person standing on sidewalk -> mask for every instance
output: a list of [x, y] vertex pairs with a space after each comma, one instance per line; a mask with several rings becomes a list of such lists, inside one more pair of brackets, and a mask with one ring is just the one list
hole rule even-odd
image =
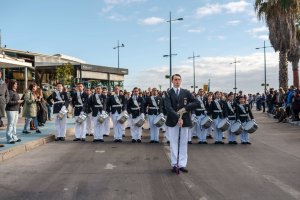
[[48, 104], [52, 107], [53, 105], [53, 112], [55, 127], [57, 131], [56, 132], [56, 136], [55, 141], [60, 141], [58, 140], [64, 141], [66, 136], [66, 123], [67, 113], [61, 118], [59, 120], [58, 116], [60, 111], [63, 110], [67, 110], [69, 103], [69, 101], [68, 96], [66, 92], [63, 92], [63, 86], [61, 83], [57, 83], [56, 85], [56, 89], [47, 99]]
[[2, 76], [2, 71], [0, 68], [0, 127], [4, 127], [4, 126], [3, 122], [1, 118], [4, 117], [5, 117], [5, 107], [9, 100], [9, 94], [6, 83], [3, 81]]
[[[180, 74], [174, 74], [171, 78], [173, 87], [168, 89], [166, 93], [165, 100], [165, 105], [167, 113], [167, 117], [166, 124], [168, 128], [170, 140], [171, 162], [172, 167], [172, 172], [175, 173], [178, 167], [180, 171], [187, 173], [188, 171], [186, 168], [188, 155], [187, 154], [188, 130], [192, 125], [191, 119], [191, 115], [190, 111], [199, 107], [200, 107], [200, 103], [188, 90], [181, 88], [181, 84], [182, 80]], [[182, 119], [179, 118], [180, 114], [182, 114]], [[180, 135], [180, 141], [179, 138], [179, 133]]]
[[31, 83], [29, 86], [28, 90], [25, 92], [24, 97], [24, 101], [25, 101], [23, 109], [23, 116], [25, 119], [25, 123], [23, 133], [27, 134], [31, 133], [28, 130], [30, 123], [31, 120], [33, 120], [35, 128], [36, 128], [36, 133], [40, 133], [42, 132], [38, 129], [37, 110], [37, 102], [40, 101], [40, 97], [39, 99], [36, 95], [37, 86], [36, 83]]
[[12, 80], [8, 83], [8, 87], [9, 93], [10, 98], [6, 106], [7, 124], [6, 136], [8, 144], [13, 144], [16, 142], [20, 142], [21, 140], [22, 139], [18, 139], [16, 131], [17, 122], [18, 122], [19, 113], [20, 105], [23, 101], [24, 100], [20, 100], [20, 98], [17, 92], [17, 82], [16, 80]]

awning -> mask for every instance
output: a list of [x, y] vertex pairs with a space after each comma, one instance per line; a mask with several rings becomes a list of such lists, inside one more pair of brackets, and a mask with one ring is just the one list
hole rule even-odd
[[5, 56], [4, 58], [3, 55], [0, 55], [0, 68], [23, 68], [27, 67], [33, 69], [34, 69], [31, 63], [25, 62], [24, 60], [20, 59], [16, 59], [9, 57]]

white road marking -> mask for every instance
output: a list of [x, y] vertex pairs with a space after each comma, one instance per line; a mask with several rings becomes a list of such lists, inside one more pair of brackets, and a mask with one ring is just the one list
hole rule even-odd
[[68, 188], [64, 188], [64, 191], [68, 191], [69, 189]]
[[113, 168], [117, 167], [109, 163], [107, 163], [104, 169], [113, 170]]
[[209, 200], [205, 197], [202, 197], [198, 200]]
[[105, 151], [103, 150], [96, 150], [95, 153], [105, 153]]

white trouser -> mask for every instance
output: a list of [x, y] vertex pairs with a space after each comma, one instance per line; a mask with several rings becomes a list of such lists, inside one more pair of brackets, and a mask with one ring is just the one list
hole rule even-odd
[[204, 115], [199, 115], [201, 116], [197, 116], [198, 121], [197, 122], [196, 126], [196, 130], [198, 138], [198, 141], [205, 142], [206, 140], [207, 134], [209, 130], [210, 129], [206, 129], [201, 126], [201, 123], [202, 119], [206, 116]]
[[86, 120], [86, 133], [88, 134], [92, 134], [93, 132], [94, 126], [93, 122], [92, 124], [93, 118], [92, 113], [89, 113]]
[[131, 121], [131, 125], [132, 124], [130, 129], [132, 138], [133, 139], [138, 140], [136, 139], [141, 139], [142, 131], [142, 127], [138, 127], [135, 125], [134, 125], [132, 117], [130, 117]]
[[102, 124], [98, 122], [98, 118], [101, 113], [98, 113], [98, 116], [94, 117], [93, 116], [94, 132], [94, 139], [98, 140], [99, 139], [103, 139], [103, 136], [105, 132], [105, 120]]
[[228, 129], [228, 140], [229, 142], [234, 141], [236, 141], [236, 135], [231, 132], [231, 126], [237, 121], [233, 120], [229, 120], [230, 124], [230, 127]]
[[217, 142], [221, 142], [222, 140], [223, 132], [219, 129], [217, 128], [219, 123], [222, 119], [218, 117], [219, 118], [217, 118], [213, 120], [214, 124], [215, 134], [215, 141]]
[[168, 140], [166, 141], [170, 141], [169, 133], [168, 128], [169, 127], [164, 124], [163, 126], [165, 131], [165, 134], [164, 132], [165, 138]]
[[110, 119], [111, 121], [110, 117], [107, 117], [103, 123], [104, 125], [104, 135], [107, 135], [108, 136], [110, 132]]
[[[76, 121], [75, 128], [75, 137], [81, 139], [79, 138], [85, 139], [86, 135], [86, 120], [81, 123], [77, 123]], [[79, 119], [78, 118], [78, 116], [75, 116], [75, 120]]]
[[118, 122], [117, 119], [119, 115], [117, 112], [113, 114], [112, 113], [112, 117], [114, 133], [114, 139], [118, 139], [122, 140], [122, 135], [125, 134], [124, 125]]
[[[178, 145], [179, 128], [177, 124], [176, 126], [172, 127], [168, 127], [167, 129], [170, 135], [170, 142], [171, 160], [171, 165], [172, 167], [177, 166]], [[186, 167], [187, 163], [187, 159], [188, 157], [187, 153], [188, 131], [189, 127], [182, 127], [181, 130], [180, 139], [179, 158], [179, 167]]]
[[53, 114], [55, 127], [56, 129], [56, 138], [61, 137], [65, 137], [66, 135], [66, 124], [67, 114], [65, 115], [64, 116], [61, 120], [59, 119], [58, 119], [57, 115], [58, 117], [58, 112], [57, 114]]
[[191, 128], [188, 128], [188, 140], [189, 142], [192, 141], [192, 136], [194, 136], [194, 133], [193, 135], [195, 128], [195, 126]]
[[19, 111], [6, 111], [7, 121], [7, 125], [6, 134], [7, 142], [17, 141], [18, 140], [16, 130], [17, 123], [18, 121]]
[[[244, 130], [243, 130], [241, 134], [240, 135], [241, 142], [249, 142], [250, 138], [249, 140], [249, 133]], [[245, 121], [243, 124], [242, 122], [242, 126], [245, 127], [246, 123]]]
[[148, 115], [148, 118], [150, 130], [150, 140], [153, 141], [159, 141], [159, 129], [154, 123], [154, 121], [157, 116], [158, 115]]

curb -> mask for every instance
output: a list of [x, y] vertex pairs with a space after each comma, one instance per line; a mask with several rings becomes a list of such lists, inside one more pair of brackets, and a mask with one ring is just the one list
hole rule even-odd
[[[300, 121], [294, 121], [294, 122], [289, 119], [287, 123], [293, 126], [300, 126]], [[273, 114], [268, 113], [264, 113], [268, 116], [267, 117], [274, 119]]]
[[[55, 137], [54, 134], [50, 134], [50, 135], [28, 142], [24, 144], [13, 147], [6, 150], [4, 150], [0, 151], [0, 163], [4, 161], [14, 157], [21, 154], [32, 150], [37, 148], [38, 147], [54, 141]], [[73, 135], [70, 133], [74, 133], [74, 128], [68, 128], [67, 131], [66, 136], [68, 136]]]

